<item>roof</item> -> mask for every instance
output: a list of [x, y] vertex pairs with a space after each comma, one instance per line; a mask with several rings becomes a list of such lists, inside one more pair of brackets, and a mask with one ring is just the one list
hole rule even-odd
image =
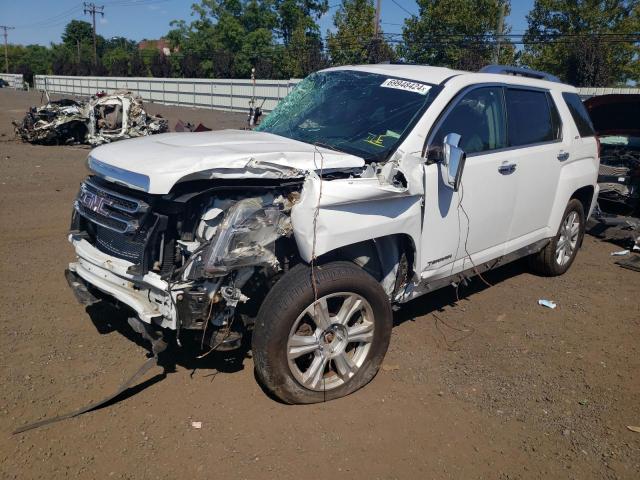
[[348, 65], [326, 69], [323, 71], [346, 70], [353, 70], [392, 76], [412, 80], [420, 81], [433, 84], [438, 84], [453, 76], [469, 73], [464, 71], [454, 70], [449, 68], [420, 65], [392, 64], [374, 64], [370, 65]]
[[507, 83], [517, 85], [537, 86], [541, 88], [566, 90], [574, 88], [566, 84], [521, 76], [496, 73], [471, 72], [446, 68], [423, 65], [391, 64], [374, 64], [372, 65], [347, 65], [338, 67], [329, 68], [323, 71], [346, 70], [353, 70], [386, 75], [433, 84], [439, 84], [448, 79], [454, 77], [463, 77], [471, 83], [476, 82], [486, 82]]

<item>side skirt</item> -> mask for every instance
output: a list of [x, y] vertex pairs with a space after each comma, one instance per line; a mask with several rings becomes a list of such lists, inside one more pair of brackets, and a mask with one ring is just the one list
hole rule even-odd
[[499, 267], [538, 252], [544, 248], [552, 239], [546, 238], [497, 258], [491, 261], [482, 263], [455, 274], [432, 281], [426, 281], [415, 284], [409, 284], [395, 299], [395, 303], [405, 303], [418, 297], [449, 285], [456, 284], [492, 269]]

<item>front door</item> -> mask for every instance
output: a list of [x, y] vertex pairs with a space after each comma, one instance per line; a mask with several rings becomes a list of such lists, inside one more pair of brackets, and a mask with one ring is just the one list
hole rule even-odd
[[[513, 152], [508, 150], [503, 88], [498, 86], [479, 86], [463, 92], [451, 105], [429, 139], [428, 158], [437, 162], [425, 165], [425, 214], [422, 239], [422, 279], [435, 280], [469, 268], [502, 255], [509, 237], [517, 191], [517, 180], [512, 160]], [[454, 132], [461, 136], [459, 147], [465, 151], [467, 158], [458, 193], [443, 182], [440, 174], [443, 137]]]

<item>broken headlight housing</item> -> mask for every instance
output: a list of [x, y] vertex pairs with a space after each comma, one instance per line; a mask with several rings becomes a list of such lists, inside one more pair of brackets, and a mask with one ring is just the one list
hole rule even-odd
[[284, 214], [279, 205], [264, 206], [260, 198], [248, 198], [236, 202], [227, 211], [225, 217], [219, 226], [209, 249], [204, 258], [204, 270], [208, 275], [215, 276], [225, 275], [234, 269], [251, 266], [266, 265], [277, 267], [278, 261], [274, 253], [274, 245], [277, 238], [287, 235], [291, 229], [289, 216]]

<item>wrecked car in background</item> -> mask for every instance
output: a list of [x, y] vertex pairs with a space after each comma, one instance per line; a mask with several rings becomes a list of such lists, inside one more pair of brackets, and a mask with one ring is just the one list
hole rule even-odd
[[592, 121], [595, 132], [600, 142], [600, 166], [598, 182], [600, 186], [599, 203], [601, 209], [607, 212], [638, 216], [640, 204], [640, 95], [629, 95], [613, 94], [591, 97], [584, 102]]
[[[304, 79], [254, 131], [230, 130], [195, 133], [170, 133], [99, 146], [88, 155], [89, 176], [81, 185], [73, 209], [69, 239], [77, 257], [66, 270], [67, 281], [82, 304], [110, 301], [127, 308], [130, 325], [152, 343], [154, 354], [170, 342], [201, 354], [237, 348], [250, 338], [257, 377], [271, 393], [288, 403], [315, 403], [344, 396], [367, 384], [377, 374], [391, 338], [392, 307], [446, 286], [465, 284], [468, 278], [527, 255], [536, 273], [559, 276], [570, 268], [581, 244], [585, 223], [597, 196], [598, 147], [592, 132], [581, 133], [575, 123], [588, 116], [574, 88], [540, 72], [496, 66], [481, 74], [434, 67], [402, 65], [343, 66], [318, 72]], [[569, 110], [567, 102], [577, 102], [579, 111]]]
[[168, 131], [168, 121], [160, 117], [148, 115], [144, 109], [142, 99], [127, 91], [120, 91], [110, 95], [94, 96], [87, 102], [68, 99], [49, 101], [44, 106], [31, 108], [21, 122], [13, 122], [16, 134], [25, 142], [41, 144], [88, 144], [94, 146], [118, 140], [149, 135]]

